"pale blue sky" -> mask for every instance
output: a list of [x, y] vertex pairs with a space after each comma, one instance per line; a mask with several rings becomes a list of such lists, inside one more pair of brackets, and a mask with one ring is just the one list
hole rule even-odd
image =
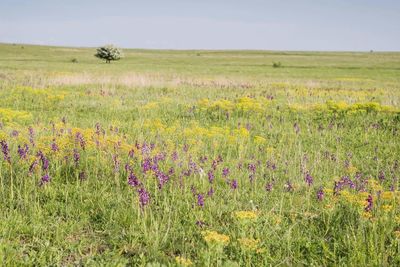
[[138, 48], [185, 49], [251, 49], [284, 50], [361, 50], [400, 51], [400, 0], [278, 0], [274, 1], [264, 0], [146, 0], [140, 1], [108, 0], [0, 0], [0, 42], [74, 46], [95, 46], [112, 43], [122, 47]]

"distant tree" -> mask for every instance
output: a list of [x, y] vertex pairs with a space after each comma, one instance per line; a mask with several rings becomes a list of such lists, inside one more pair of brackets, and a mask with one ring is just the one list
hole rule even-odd
[[101, 47], [97, 48], [97, 51], [95, 55], [98, 58], [102, 59], [106, 61], [106, 63], [110, 63], [111, 61], [118, 60], [122, 57], [122, 51], [118, 48], [112, 45], [108, 45]]

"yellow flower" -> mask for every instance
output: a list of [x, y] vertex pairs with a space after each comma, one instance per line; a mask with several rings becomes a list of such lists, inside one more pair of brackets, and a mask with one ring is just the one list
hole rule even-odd
[[368, 219], [372, 218], [372, 214], [368, 212], [363, 212], [362, 217], [366, 219]]
[[209, 244], [227, 245], [228, 244], [230, 240], [229, 236], [223, 234], [219, 234], [219, 233], [215, 231], [211, 231], [207, 230], [208, 231], [202, 231], [201, 233], [205, 241]]
[[189, 259], [184, 258], [180, 256], [177, 256], [176, 255], [175, 260], [178, 265], [185, 266], [189, 266], [193, 265], [192, 261]]
[[263, 144], [266, 143], [267, 140], [263, 137], [261, 136], [255, 136], [254, 139], [255, 143], [259, 144]]
[[255, 219], [259, 216], [258, 215], [256, 212], [252, 211], [236, 211], [238, 212], [234, 212], [235, 217], [242, 220], [251, 219]]
[[392, 209], [392, 205], [382, 205], [382, 208], [384, 212], [390, 212]]
[[240, 238], [238, 240], [242, 248], [248, 250], [257, 250], [258, 246], [260, 242], [258, 239], [248, 238]]
[[384, 200], [392, 200], [394, 197], [394, 193], [390, 191], [386, 191], [381, 194], [381, 198]]

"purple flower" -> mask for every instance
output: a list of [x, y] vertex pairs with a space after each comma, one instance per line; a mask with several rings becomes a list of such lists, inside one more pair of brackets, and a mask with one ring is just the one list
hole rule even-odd
[[367, 212], [368, 212], [372, 211], [373, 205], [373, 198], [371, 194], [369, 194], [366, 200], [367, 201], [367, 205], [364, 210]]
[[46, 156], [40, 151], [39, 151], [37, 155], [40, 159], [42, 163], [42, 169], [45, 171], [47, 171], [49, 167], [49, 162]]
[[40, 183], [40, 186], [42, 186], [49, 182], [50, 182], [51, 177], [47, 174], [49, 173], [46, 173], [46, 174], [42, 176]]
[[38, 164], [38, 162], [36, 158], [30, 166], [29, 169], [29, 174], [32, 174], [34, 170]]
[[128, 184], [133, 187], [136, 187], [140, 185], [140, 182], [133, 172], [130, 172], [130, 173], [128, 177]]
[[214, 172], [211, 170], [208, 172], [208, 179], [211, 184], [212, 184], [215, 178]]
[[2, 140], [1, 142], [0, 140], [0, 143], [3, 155], [4, 160], [8, 162], [9, 163], [11, 163], [11, 158], [9, 153], [10, 153], [8, 145], [6, 141]]
[[225, 178], [226, 177], [228, 176], [230, 172], [229, 167], [228, 169], [227, 167], [223, 169], [222, 174]]
[[249, 163], [248, 166], [248, 170], [252, 172], [253, 173], [255, 173], [256, 169], [256, 165], [252, 163]]
[[13, 130], [11, 134], [13, 138], [14, 137], [18, 137], [19, 136], [19, 132], [17, 130]]
[[19, 144], [18, 147], [18, 153], [21, 159], [25, 159], [27, 158], [27, 154], [29, 150], [29, 148], [27, 144], [24, 144], [24, 145], [22, 148]]
[[236, 190], [238, 187], [238, 181], [235, 179], [233, 179], [230, 184], [231, 188], [234, 190]]
[[78, 165], [80, 160], [80, 155], [77, 149], [74, 149], [73, 152], [73, 156], [75, 164]]
[[204, 221], [198, 220], [197, 222], [196, 220], [196, 225], [201, 228], [206, 226], [206, 223]]
[[158, 185], [159, 189], [163, 189], [162, 188], [169, 180], [169, 176], [166, 174], [160, 171], [157, 171], [156, 174], [155, 174], [158, 180]]
[[313, 178], [308, 171], [305, 176], [305, 181], [309, 187], [310, 186], [313, 184]]
[[143, 173], [147, 173], [150, 169], [151, 171], [152, 163], [152, 159], [150, 158], [145, 158], [142, 162], [142, 167]]
[[175, 151], [174, 151], [171, 156], [171, 157], [173, 161], [177, 161], [178, 159], [178, 153]]
[[131, 158], [133, 158], [135, 154], [133, 147], [128, 153], [128, 157]]
[[80, 145], [83, 150], [85, 150], [86, 144], [85, 140], [83, 136], [80, 132], [77, 132], [75, 136], [77, 143], [78, 141]]
[[293, 184], [289, 181], [288, 180], [284, 186], [287, 192], [292, 192], [294, 189]]
[[28, 128], [29, 136], [29, 140], [33, 147], [35, 146], [35, 144], [34, 139], [35, 135], [34, 131], [32, 127], [30, 127]]
[[139, 202], [141, 207], [143, 208], [147, 205], [148, 205], [150, 201], [150, 197], [149, 193], [144, 189], [146, 188], [140, 188], [139, 190], [138, 188], [139, 198]]
[[317, 192], [317, 200], [322, 201], [324, 198], [324, 192], [323, 187], [320, 187], [318, 191]]
[[204, 201], [205, 199], [203, 194], [197, 194], [197, 205], [203, 208], [204, 206]]
[[59, 151], [59, 147], [58, 146], [55, 142], [54, 140], [51, 145], [51, 149], [54, 153], [55, 152]]
[[265, 189], [267, 192], [271, 192], [273, 188], [273, 183], [267, 183], [265, 187]]

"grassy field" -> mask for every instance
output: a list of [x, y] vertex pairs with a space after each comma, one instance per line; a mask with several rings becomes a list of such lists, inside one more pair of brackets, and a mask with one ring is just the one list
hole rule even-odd
[[[348, 266], [371, 266], [400, 265], [400, 59], [400, 53], [314, 52], [124, 50], [125, 58], [107, 65], [94, 57], [95, 49], [0, 44], [0, 263], [5, 266], [281, 266]], [[272, 68], [273, 62], [282, 62], [282, 67]]]

